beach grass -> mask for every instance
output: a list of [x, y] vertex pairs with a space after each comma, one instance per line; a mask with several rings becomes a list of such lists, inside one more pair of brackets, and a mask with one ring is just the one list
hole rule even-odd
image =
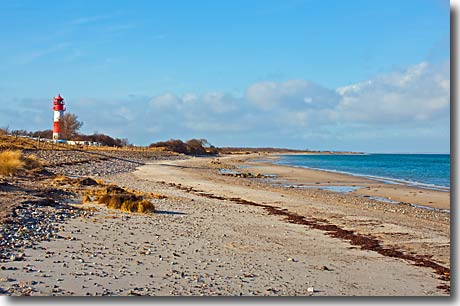
[[34, 171], [42, 168], [42, 163], [33, 155], [27, 156], [27, 157], [23, 155], [22, 151], [18, 150], [5, 150], [0, 153], [0, 175], [9, 176], [18, 174], [20, 170]]
[[23, 159], [22, 158], [22, 152], [18, 150], [6, 150], [0, 153], [0, 175], [10, 176], [15, 174], [24, 167], [25, 163]]
[[[138, 192], [127, 190], [115, 185], [110, 185], [103, 188], [93, 189], [87, 190], [83, 198], [83, 202], [86, 203], [91, 202], [93, 196], [99, 204], [105, 204], [108, 208], [120, 210], [125, 212], [136, 213], [155, 213], [155, 205], [147, 198], [151, 197]], [[157, 198], [165, 198], [165, 196], [157, 195]]]
[[26, 157], [23, 156], [22, 159], [24, 162], [24, 169], [31, 171], [35, 170], [40, 169], [43, 167], [42, 162], [34, 155], [30, 155]]

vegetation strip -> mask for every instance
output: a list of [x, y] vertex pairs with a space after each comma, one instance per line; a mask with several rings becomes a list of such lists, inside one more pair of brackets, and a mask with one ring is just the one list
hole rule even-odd
[[[435, 262], [426, 256], [405, 254], [405, 253], [394, 248], [386, 248], [381, 245], [379, 240], [370, 235], [363, 235], [349, 230], [345, 230], [334, 224], [330, 224], [327, 220], [314, 218], [311, 217], [307, 218], [278, 207], [262, 204], [235, 197], [223, 197], [197, 190], [191, 187], [182, 186], [181, 184], [169, 183], [162, 181], [160, 183], [191, 193], [201, 196], [214, 199], [231, 201], [238, 204], [247, 205], [264, 208], [269, 214], [283, 216], [285, 221], [295, 224], [303, 225], [326, 232], [328, 236], [348, 241], [351, 245], [360, 246], [362, 250], [367, 250], [376, 252], [384, 256], [403, 259], [411, 262], [417, 266], [432, 268], [440, 276], [439, 279], [443, 281], [450, 281], [450, 269]], [[450, 293], [450, 285], [445, 284], [436, 287]]]

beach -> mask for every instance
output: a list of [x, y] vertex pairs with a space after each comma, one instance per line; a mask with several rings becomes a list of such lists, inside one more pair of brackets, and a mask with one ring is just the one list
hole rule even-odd
[[[126, 188], [160, 194], [165, 197], [152, 200], [157, 211], [153, 214], [126, 213], [95, 203], [82, 204], [77, 196], [65, 209], [78, 208], [80, 213], [56, 221], [52, 235], [20, 250], [21, 258], [6, 258], [1, 263], [0, 286], [4, 295], [198, 295], [250, 296], [254, 295], [297, 296], [442, 296], [450, 295], [450, 193], [384, 183], [359, 177], [321, 171], [276, 165], [270, 162], [276, 156], [264, 154], [210, 157], [139, 160], [124, 171], [105, 172], [98, 176], [105, 181]], [[320, 189], [326, 186], [361, 187], [353, 191], [344, 193]], [[391, 199], [387, 203], [378, 198]], [[91, 176], [89, 169], [84, 175]]]

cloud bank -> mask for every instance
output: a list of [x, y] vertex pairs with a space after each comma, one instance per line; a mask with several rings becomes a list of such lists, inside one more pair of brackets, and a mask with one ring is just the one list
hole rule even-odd
[[[133, 142], [145, 145], [155, 141], [173, 138], [207, 138], [212, 143], [219, 146], [231, 145], [250, 146], [276, 146], [317, 149], [340, 149], [374, 151], [427, 151], [435, 144], [440, 151], [449, 151], [450, 73], [448, 62], [434, 64], [423, 62], [406, 69], [376, 76], [369, 80], [333, 89], [325, 87], [308, 80], [288, 80], [281, 82], [265, 81], [251, 84], [239, 95], [219, 91], [200, 93], [191, 92], [180, 95], [172, 92], [166, 92], [152, 97], [131, 95], [125, 99], [109, 100], [89, 98], [76, 98], [68, 102], [69, 111], [77, 114], [84, 123], [84, 131], [88, 133], [95, 131], [107, 133], [117, 137], [128, 138]], [[26, 111], [19, 111], [3, 102], [1, 107], [0, 122], [7, 122], [11, 128], [41, 129], [50, 127], [42, 124], [52, 115], [47, 107], [50, 101], [44, 100], [19, 99], [14, 102], [24, 104]], [[98, 112], [93, 111], [97, 106]]]

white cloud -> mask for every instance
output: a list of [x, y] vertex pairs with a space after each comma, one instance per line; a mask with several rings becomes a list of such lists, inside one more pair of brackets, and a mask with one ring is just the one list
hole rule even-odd
[[[334, 149], [329, 146], [342, 144], [350, 149], [355, 149], [347, 143], [353, 140], [363, 148], [366, 143], [378, 142], [379, 148], [385, 148], [385, 141], [391, 144], [395, 138], [401, 143], [409, 139], [416, 144], [417, 134], [427, 130], [432, 133], [419, 136], [448, 144], [449, 136], [449, 107], [450, 97], [449, 62], [442, 64], [421, 63], [401, 71], [379, 75], [369, 80], [334, 89], [330, 89], [306, 80], [290, 80], [282, 82], [260, 82], [248, 86], [243, 96], [219, 91], [178, 95], [169, 91], [153, 97], [131, 95], [123, 99], [68, 98], [69, 111], [78, 115], [84, 123], [83, 132], [90, 133], [96, 130], [120, 138], [127, 138], [138, 144], [173, 138], [207, 138], [216, 145], [257, 145], [305, 147], [321, 149]], [[24, 99], [9, 101], [0, 101], [0, 126], [10, 125], [10, 128], [34, 130], [52, 128], [52, 117], [49, 97], [42, 99]], [[98, 112], [90, 111], [96, 107], [105, 111]], [[24, 105], [20, 112], [13, 106]]]
[[167, 109], [167, 108], [172, 109], [178, 109], [182, 106], [183, 101], [175, 95], [173, 93], [167, 92], [165, 94], [153, 97], [150, 102], [150, 105], [153, 107]]
[[188, 93], [184, 95], [183, 94], [182, 100], [184, 103], [185, 104], [189, 104], [197, 102], [199, 97], [197, 94], [193, 93]]
[[406, 70], [378, 76], [371, 80], [340, 88], [336, 90], [341, 96], [341, 101], [335, 109], [338, 118], [344, 121], [356, 121], [368, 123], [411, 122], [431, 120], [448, 115], [450, 99], [449, 70], [448, 64], [434, 65], [424, 62], [406, 69]]
[[209, 92], [211, 93], [206, 93], [202, 96], [202, 100], [205, 105], [210, 108], [213, 112], [218, 113], [227, 113], [232, 111], [237, 110], [238, 106], [237, 105], [237, 98], [231, 95], [220, 92]]
[[247, 100], [264, 110], [269, 110], [277, 108], [293, 109], [316, 108], [325, 108], [332, 107], [338, 103], [339, 99], [339, 95], [333, 90], [328, 89], [309, 81], [301, 80], [289, 80], [281, 83], [271, 82], [262, 82], [254, 84], [248, 87], [245, 96]]

